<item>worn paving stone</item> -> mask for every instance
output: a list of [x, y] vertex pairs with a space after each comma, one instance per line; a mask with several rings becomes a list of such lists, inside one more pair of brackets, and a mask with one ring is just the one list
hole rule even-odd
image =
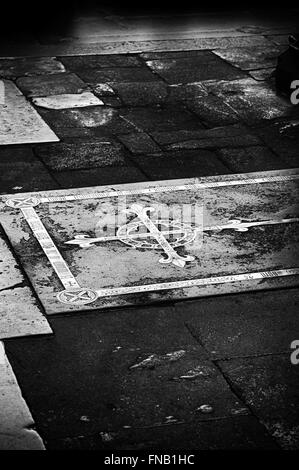
[[299, 129], [299, 119], [284, 119], [272, 123], [266, 126], [256, 128], [255, 131], [266, 144], [270, 148], [279, 155], [279, 156], [284, 162], [284, 167], [298, 167]]
[[18, 337], [36, 335], [47, 335], [53, 333], [46, 319], [42, 313], [33, 296], [29, 287], [22, 287], [18, 284], [11, 288], [0, 291], [0, 339], [14, 338]]
[[220, 149], [221, 159], [228, 168], [233, 172], [242, 172], [265, 171], [279, 169], [284, 169], [284, 161], [281, 159], [266, 147], [260, 146], [255, 146], [251, 147], [234, 149], [232, 148]]
[[43, 120], [41, 118], [34, 108], [26, 100], [19, 90], [12, 81], [3, 80], [5, 104], [0, 106], [0, 145], [29, 143], [58, 141], [59, 139]]
[[120, 133], [127, 133], [135, 131], [135, 125], [127, 119], [123, 119], [121, 114], [115, 109], [104, 106], [95, 106], [91, 107], [77, 109], [59, 110], [53, 110], [39, 109], [41, 116], [49, 123], [49, 125], [57, 131], [58, 135], [64, 134], [64, 128], [74, 128], [76, 129], [85, 128], [97, 129], [98, 135], [114, 135]]
[[187, 104], [187, 108], [193, 112], [199, 117], [200, 121], [208, 127], [215, 127], [228, 125], [238, 123], [241, 121], [235, 110], [222, 99], [216, 96], [210, 94], [202, 99], [198, 99], [194, 101], [189, 101]]
[[31, 414], [23, 398], [15, 376], [6, 356], [3, 343], [0, 342], [0, 356], [2, 359], [0, 362], [0, 422], [0, 450], [44, 450], [45, 448], [42, 440], [36, 431], [30, 428], [34, 426], [34, 422]]
[[46, 440], [46, 446], [48, 450], [103, 450], [108, 451], [122, 450], [157, 451], [165, 452], [165, 449], [174, 451], [183, 450], [273, 450], [278, 449], [277, 445], [257, 419], [251, 416], [237, 416], [233, 418], [222, 419], [215, 421], [196, 421], [185, 424], [180, 424], [142, 428], [123, 429], [116, 432], [104, 432], [90, 436], [74, 436], [58, 440], [52, 439]]
[[159, 78], [146, 67], [114, 67], [116, 68], [92, 69], [87, 69], [83, 68], [79, 71], [77, 71], [78, 76], [79, 76], [87, 83], [95, 85], [99, 83], [107, 83], [111, 85], [114, 82], [132, 82], [133, 79], [136, 82], [151, 82], [157, 80]]
[[63, 64], [54, 57], [37, 57], [33, 58], [12, 58], [8, 59], [0, 58], [0, 77], [7, 78], [16, 78], [24, 76], [31, 76], [48, 74], [66, 72]]
[[160, 153], [161, 149], [149, 135], [140, 131], [139, 133], [135, 133], [123, 135], [118, 135], [118, 139], [122, 142], [129, 151], [134, 154], [147, 154]]
[[250, 407], [263, 425], [267, 428], [270, 433], [284, 449], [292, 450], [299, 448], [299, 410], [298, 406], [299, 398], [298, 386], [299, 374], [299, 368], [291, 364], [290, 358], [290, 354], [276, 356], [265, 356], [253, 358], [241, 359], [233, 359], [229, 361], [223, 361], [219, 362], [219, 366], [230, 382], [233, 389], [237, 390], [238, 394]]
[[203, 51], [191, 57], [185, 58], [181, 57], [175, 58], [163, 58], [159, 60], [150, 60], [146, 62], [151, 69], [170, 84], [189, 83], [213, 79], [226, 79], [226, 80], [239, 78], [243, 76], [243, 72], [231, 66], [224, 61], [219, 59], [216, 55], [209, 51]]
[[239, 124], [238, 124], [209, 129], [203, 129], [191, 131], [186, 130], [171, 132], [153, 132], [152, 135], [155, 141], [167, 150], [188, 150], [204, 148], [244, 147], [259, 144], [260, 142], [258, 137], [244, 126]]
[[295, 107], [287, 100], [277, 95], [275, 91], [271, 89], [267, 83], [263, 82], [259, 82], [250, 78], [232, 81], [205, 82], [205, 86], [211, 91], [217, 95], [237, 113], [244, 121], [252, 124], [258, 121], [269, 120], [291, 115]]
[[127, 164], [125, 152], [120, 144], [106, 139], [106, 142], [103, 138], [103, 142], [75, 143], [60, 143], [56, 145], [45, 145], [36, 147], [36, 154], [42, 159], [46, 166], [52, 170], [57, 171], [93, 168], [99, 167], [122, 166]]
[[5, 241], [0, 237], [0, 290], [11, 288], [17, 284], [22, 283], [24, 279], [21, 273], [16, 261], [13, 256]]
[[183, 178], [221, 174], [226, 174], [230, 172], [217, 157], [214, 153], [208, 150], [200, 150], [193, 151], [175, 151], [162, 153], [159, 155], [139, 155], [134, 157], [139, 166], [151, 179], [155, 180], [179, 178]]
[[55, 174], [55, 178], [60, 184], [62, 188], [67, 188], [86, 187], [99, 185], [103, 185], [127, 183], [143, 181], [147, 180], [147, 177], [139, 169], [132, 166], [121, 166], [117, 167], [111, 167], [97, 168], [85, 170], [69, 171], [62, 171]]
[[142, 61], [140, 60], [138, 56], [130, 55], [120, 55], [115, 54], [111, 55], [83, 55], [77, 56], [59, 57], [59, 59], [64, 65], [67, 69], [75, 72], [84, 69], [95, 69], [119, 67], [142, 67], [143, 65]]
[[104, 104], [104, 102], [98, 98], [91, 92], [83, 92], [79, 94], [62, 94], [49, 96], [45, 97], [41, 97], [33, 98], [32, 103], [39, 107], [42, 107], [48, 109], [57, 109], [55, 110], [82, 107], [95, 106]]
[[132, 82], [124, 83], [113, 83], [112, 87], [121, 99], [124, 104], [128, 106], [142, 106], [162, 104], [165, 103], [168, 93], [166, 84], [161, 81], [147, 82], [136, 82]]
[[162, 108], [129, 108], [120, 111], [120, 115], [128, 122], [135, 126], [139, 131], [142, 130], [146, 132], [156, 131], [172, 131], [186, 129], [195, 130], [203, 127], [198, 119], [190, 112], [182, 107], [176, 106], [169, 106]]
[[35, 157], [30, 149], [26, 147], [14, 147], [10, 146], [0, 148], [0, 183], [1, 193], [26, 191], [35, 191], [47, 189], [56, 189], [57, 185], [43, 164]]
[[81, 93], [87, 86], [77, 75], [70, 73], [58, 73], [53, 74], [29, 77], [24, 77], [17, 79], [17, 85], [27, 97], [34, 97], [49, 96], [61, 94], [68, 94]]
[[214, 50], [213, 52], [224, 60], [239, 68], [243, 70], [249, 70], [273, 67], [275, 67], [277, 63], [277, 58], [280, 53], [282, 53], [285, 48], [276, 46], [271, 46], [267, 47], [237, 48], [230, 49], [226, 49]]
[[[213, 421], [217, 418], [248, 414], [247, 408], [238, 400], [214, 365], [206, 359], [204, 353], [181, 323], [177, 324], [170, 308], [157, 308], [111, 312], [90, 314], [73, 318], [57, 318], [50, 321], [56, 335], [50, 339], [7, 341], [7, 351], [29, 405], [35, 417], [38, 428], [46, 439], [117, 431], [125, 426], [150, 426], [193, 421]], [[150, 367], [133, 367], [143, 360], [154, 355], [157, 359]], [[209, 403], [214, 411], [206, 414], [198, 411], [199, 406]], [[197, 370], [197, 375], [192, 379], [181, 378], [192, 370]]]
[[185, 321], [192, 333], [214, 359], [254, 356], [259, 355], [286, 353], [290, 351], [290, 345], [299, 326], [298, 312], [299, 294], [298, 289], [289, 289], [267, 292], [259, 292], [225, 296], [220, 298], [208, 298], [191, 302], [177, 303], [175, 309]]
[[185, 103], [192, 102], [204, 99], [208, 96], [208, 92], [201, 82], [196, 82], [194, 83], [189, 83], [169, 85], [168, 90], [167, 103], [172, 104], [179, 102]]

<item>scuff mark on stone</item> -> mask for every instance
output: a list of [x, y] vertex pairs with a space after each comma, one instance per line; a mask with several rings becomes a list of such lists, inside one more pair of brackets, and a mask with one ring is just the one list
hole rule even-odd
[[178, 360], [185, 355], [186, 351], [184, 350], [179, 350], [163, 355], [153, 354], [151, 355], [147, 358], [136, 364], [132, 365], [129, 369], [144, 368], [149, 369], [153, 369], [156, 367], [161, 365], [166, 362], [173, 362]]
[[182, 379], [189, 380], [193, 380], [199, 377], [209, 377], [213, 371], [210, 366], [197, 366], [192, 369], [191, 369], [184, 374], [178, 377], [174, 377], [174, 380]]

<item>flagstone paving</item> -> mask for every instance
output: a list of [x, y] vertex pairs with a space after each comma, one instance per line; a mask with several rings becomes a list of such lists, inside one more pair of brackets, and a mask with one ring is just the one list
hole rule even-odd
[[[298, 367], [290, 362], [290, 343], [298, 337], [298, 288], [268, 279], [272, 291], [243, 293], [178, 302], [171, 299], [162, 306], [107, 309], [47, 317], [23, 269], [28, 266], [27, 233], [22, 224], [22, 263], [4, 235], [0, 240], [0, 339], [5, 341], [6, 356], [0, 342], [0, 415], [0, 448], [75, 449], [133, 450], [138, 449], [298, 449]], [[28, 38], [21, 44], [9, 42], [0, 46], [0, 79], [5, 83], [6, 103], [0, 98], [0, 193], [10, 194], [190, 177], [210, 176], [298, 167], [298, 108], [276, 93], [272, 74], [278, 54], [287, 48], [287, 35], [294, 32], [295, 13], [286, 18], [281, 12], [281, 21], [273, 20], [268, 12], [269, 19], [239, 21], [233, 25], [228, 18], [215, 26], [213, 18], [206, 28], [198, 27], [198, 18], [191, 17], [194, 31], [172, 23], [171, 18], [163, 18], [154, 26], [156, 37], [141, 33], [141, 24], [148, 26], [148, 19], [122, 19], [126, 29], [104, 19], [99, 23], [88, 20], [85, 26], [67, 37], [41, 37], [33, 42]], [[31, 428], [34, 424], [21, 391], [35, 419], [35, 425], [44, 442]], [[252, 262], [262, 263], [263, 254], [259, 253]], [[284, 234], [279, 231], [280, 249], [284, 242]], [[35, 263], [42, 262], [39, 254], [34, 252]], [[8, 358], [19, 381], [17, 385]]]

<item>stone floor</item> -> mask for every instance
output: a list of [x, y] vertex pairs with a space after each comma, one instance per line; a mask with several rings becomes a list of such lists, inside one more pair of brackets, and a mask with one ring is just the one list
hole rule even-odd
[[[77, 18], [75, 25], [66, 35], [41, 35], [25, 38], [22, 44], [10, 40], [0, 45], [0, 79], [4, 84], [4, 105], [0, 103], [0, 194], [59, 189], [295, 168], [298, 164], [299, 130], [299, 108], [275, 92], [273, 76], [277, 56], [287, 47], [287, 35], [297, 29], [299, 11], [284, 11], [279, 20], [274, 16], [253, 12], [239, 13], [238, 19], [225, 12], [168, 16], [124, 16], [104, 14]], [[298, 288], [237, 294], [150, 306], [105, 310], [47, 317], [2, 229], [0, 235], [0, 315], [1, 323], [0, 340], [6, 349], [0, 367], [0, 386], [5, 392], [0, 402], [7, 411], [0, 425], [0, 448], [95, 449], [113, 450], [160, 449], [299, 449], [299, 366], [292, 365], [290, 358], [292, 341], [299, 339]], [[9, 395], [16, 405], [6, 409]], [[17, 438], [4, 439], [8, 432]], [[34, 418], [36, 432], [31, 430]], [[22, 392], [21, 396], [12, 369]]]

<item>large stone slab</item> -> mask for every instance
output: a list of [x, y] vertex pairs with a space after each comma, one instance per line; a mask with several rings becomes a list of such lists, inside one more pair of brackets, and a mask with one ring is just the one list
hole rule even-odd
[[40, 437], [33, 428], [34, 422], [30, 412], [23, 398], [15, 376], [6, 356], [3, 343], [0, 341], [0, 431], [0, 450], [44, 450], [44, 445]]
[[14, 84], [13, 82], [4, 79], [4, 103], [0, 105], [0, 145], [19, 144], [26, 143], [47, 142], [58, 141], [59, 139], [50, 128], [43, 120]]
[[298, 246], [296, 233], [298, 228], [298, 185], [299, 169], [209, 177], [57, 191], [1, 196], [1, 222], [47, 313], [56, 313], [171, 300], [249, 290], [264, 289], [298, 285]]

